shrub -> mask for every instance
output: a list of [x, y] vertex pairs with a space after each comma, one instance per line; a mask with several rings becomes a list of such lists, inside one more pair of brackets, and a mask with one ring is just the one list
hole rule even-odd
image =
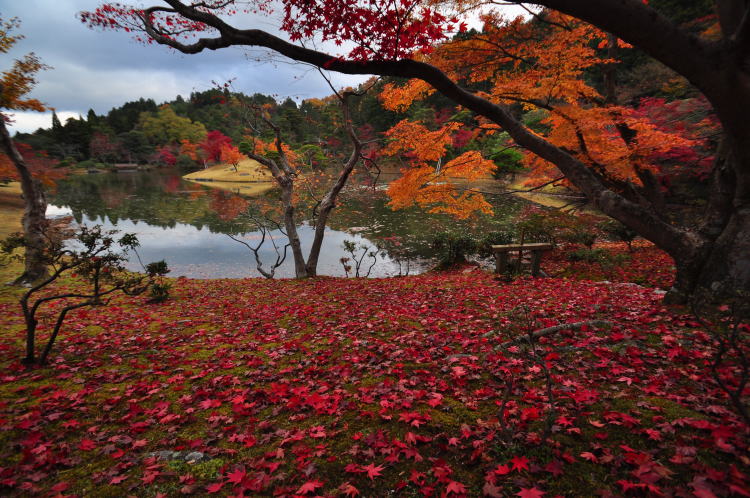
[[516, 225], [516, 229], [519, 234], [519, 241], [522, 237], [524, 242], [549, 242], [554, 243], [559, 236], [563, 228], [567, 226], [564, 216], [560, 213], [552, 211], [536, 211], [525, 214]]
[[[351, 258], [343, 257], [339, 260], [343, 267], [347, 278], [352, 268], [350, 261], [354, 264], [354, 278], [364, 277], [368, 277], [377, 261], [378, 249], [371, 247], [364, 243], [358, 243], [351, 240], [345, 239], [342, 244], [343, 248], [351, 255]], [[370, 264], [365, 274], [363, 263], [365, 256], [369, 256], [370, 260]]]
[[584, 227], [575, 227], [563, 232], [562, 238], [568, 242], [584, 245], [590, 250], [591, 250], [597, 238], [597, 234], [593, 231], [589, 230]]
[[170, 296], [170, 292], [172, 285], [164, 281], [163, 278], [169, 271], [167, 263], [163, 260], [147, 264], [145, 268], [146, 273], [153, 276], [153, 280], [150, 287], [149, 292], [150, 297], [149, 300], [150, 303], [158, 303], [166, 301]]
[[604, 270], [610, 270], [616, 266], [622, 265], [629, 257], [624, 254], [616, 254], [601, 248], [593, 249], [587, 248], [585, 249], [580, 249], [570, 252], [566, 256], [569, 261], [578, 261], [590, 263], [598, 263]]
[[154, 303], [158, 303], [166, 301], [170, 296], [170, 292], [172, 285], [168, 283], [162, 282], [154, 282], [151, 286], [149, 290], [149, 302]]
[[603, 249], [592, 249], [588, 248], [586, 249], [578, 249], [566, 254], [567, 259], [574, 262], [579, 261], [591, 263], [600, 262], [604, 261], [607, 257], [609, 253]]
[[[101, 226], [88, 227], [82, 226], [74, 235], [73, 244], [66, 244], [64, 237], [48, 237], [42, 252], [42, 257], [49, 269], [49, 274], [34, 284], [22, 295], [20, 302], [26, 326], [26, 355], [23, 362], [27, 364], [45, 364], [68, 312], [82, 307], [106, 305], [114, 293], [121, 292], [130, 296], [138, 295], [148, 289], [170, 270], [165, 262], [152, 263], [144, 267], [146, 274], [135, 274], [126, 270], [124, 266], [128, 252], [134, 252], [139, 244], [135, 234], [125, 234], [116, 241], [117, 230], [103, 231]], [[36, 356], [35, 343], [39, 308], [59, 301], [54, 307], [55, 318], [53, 329], [40, 356]], [[49, 289], [50, 285], [66, 273], [83, 279], [84, 287], [71, 292], [65, 288]], [[4, 253], [11, 255], [16, 248], [23, 247], [25, 240], [20, 234], [16, 234], [3, 241], [1, 248]], [[36, 296], [39, 291], [44, 291], [41, 298]]]
[[445, 232], [434, 236], [432, 246], [438, 253], [438, 266], [444, 268], [454, 266], [461, 263], [466, 262], [466, 256], [476, 251], [478, 244], [472, 237], [466, 234], [451, 232]]
[[90, 159], [78, 162], [75, 166], [75, 168], [80, 169], [91, 169], [96, 167], [96, 162]]
[[632, 252], [632, 242], [637, 237], [637, 233], [618, 221], [613, 219], [609, 219], [598, 224], [599, 228], [615, 240], [621, 241], [627, 243], [628, 251]]

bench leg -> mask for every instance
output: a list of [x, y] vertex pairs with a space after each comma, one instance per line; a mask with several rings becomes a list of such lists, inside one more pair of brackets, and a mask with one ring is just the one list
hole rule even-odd
[[531, 272], [532, 276], [537, 277], [539, 273], [541, 256], [542, 252], [534, 250], [531, 256]]
[[504, 274], [507, 272], [508, 262], [508, 256], [506, 252], [500, 253], [495, 253], [496, 267], [496, 274]]

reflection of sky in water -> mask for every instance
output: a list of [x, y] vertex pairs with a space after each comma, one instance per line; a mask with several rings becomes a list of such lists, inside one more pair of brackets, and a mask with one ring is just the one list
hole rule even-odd
[[[106, 229], [117, 229], [124, 233], [136, 233], [140, 243], [138, 251], [144, 263], [165, 259], [171, 270], [169, 277], [185, 276], [192, 278], [237, 278], [262, 276], [257, 272], [254, 255], [245, 246], [223, 234], [210, 232], [207, 228], [198, 229], [190, 225], [177, 223], [174, 228], [162, 228], [142, 222], [135, 223], [129, 220], [119, 219], [115, 227], [108, 219], [92, 219], [84, 216], [84, 225], [101, 225]], [[345, 238], [375, 248], [373, 244], [363, 237], [336, 230], [327, 229], [320, 252], [318, 267], [318, 275], [344, 276], [344, 271], [339, 259], [350, 254], [344, 252], [342, 245]], [[371, 273], [372, 278], [397, 275], [399, 271], [398, 264], [379, 254], [377, 263]], [[306, 224], [298, 228], [304, 254], [306, 258], [313, 236], [313, 229]], [[289, 278], [294, 276], [293, 258], [289, 249], [286, 260], [276, 271], [276, 277]], [[276, 255], [268, 239], [259, 252], [266, 270], [270, 269], [270, 264], [276, 260]], [[70, 208], [49, 205], [47, 212], [48, 217], [71, 215]], [[260, 240], [260, 232], [247, 233], [243, 240], [253, 246]], [[279, 248], [283, 247], [286, 239], [276, 230], [273, 234]], [[137, 259], [133, 255], [128, 269], [141, 270]], [[365, 272], [371, 261], [370, 257], [365, 257], [362, 264]], [[417, 272], [416, 266], [412, 264], [412, 274]]]

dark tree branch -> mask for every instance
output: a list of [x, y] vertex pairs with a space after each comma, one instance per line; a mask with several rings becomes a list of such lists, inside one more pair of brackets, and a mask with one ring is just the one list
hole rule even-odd
[[[719, 44], [704, 40], [681, 29], [657, 11], [641, 0], [598, 0], [594, 2], [589, 0], [535, 0], [533, 3], [554, 9], [585, 21], [613, 34], [629, 43], [638, 47], [653, 57], [684, 76], [695, 85], [705, 91], [716, 84], [716, 75], [705, 69], [712, 68], [718, 73], [722, 64], [728, 62], [723, 55]], [[528, 3], [519, 1], [507, 3], [521, 4]]]

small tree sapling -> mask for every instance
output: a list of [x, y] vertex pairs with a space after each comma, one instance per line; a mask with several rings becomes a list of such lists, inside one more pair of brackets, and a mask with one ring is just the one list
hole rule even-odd
[[[66, 243], [65, 238], [46, 236], [41, 254], [44, 264], [50, 268], [49, 275], [32, 286], [22, 295], [20, 302], [26, 326], [26, 355], [23, 360], [26, 365], [45, 364], [68, 312], [87, 306], [102, 306], [108, 304], [115, 293], [119, 291], [129, 296], [136, 296], [153, 287], [154, 283], [163, 284], [160, 278], [169, 271], [166, 263], [162, 261], [145, 265], [143, 274], [133, 273], [126, 270], [124, 265], [128, 252], [135, 252], [139, 243], [135, 234], [124, 234], [116, 241], [117, 230], [104, 231], [99, 225], [91, 227], [82, 226], [75, 234], [71, 243]], [[64, 305], [56, 310], [57, 314], [52, 331], [41, 353], [37, 358], [35, 344], [37, 328], [39, 323], [38, 312], [42, 306], [62, 299]], [[50, 288], [50, 285], [66, 273], [71, 276], [78, 276], [84, 283], [73, 288]], [[1, 250], [9, 255], [17, 248], [25, 246], [25, 237], [17, 234], [3, 241]]]

